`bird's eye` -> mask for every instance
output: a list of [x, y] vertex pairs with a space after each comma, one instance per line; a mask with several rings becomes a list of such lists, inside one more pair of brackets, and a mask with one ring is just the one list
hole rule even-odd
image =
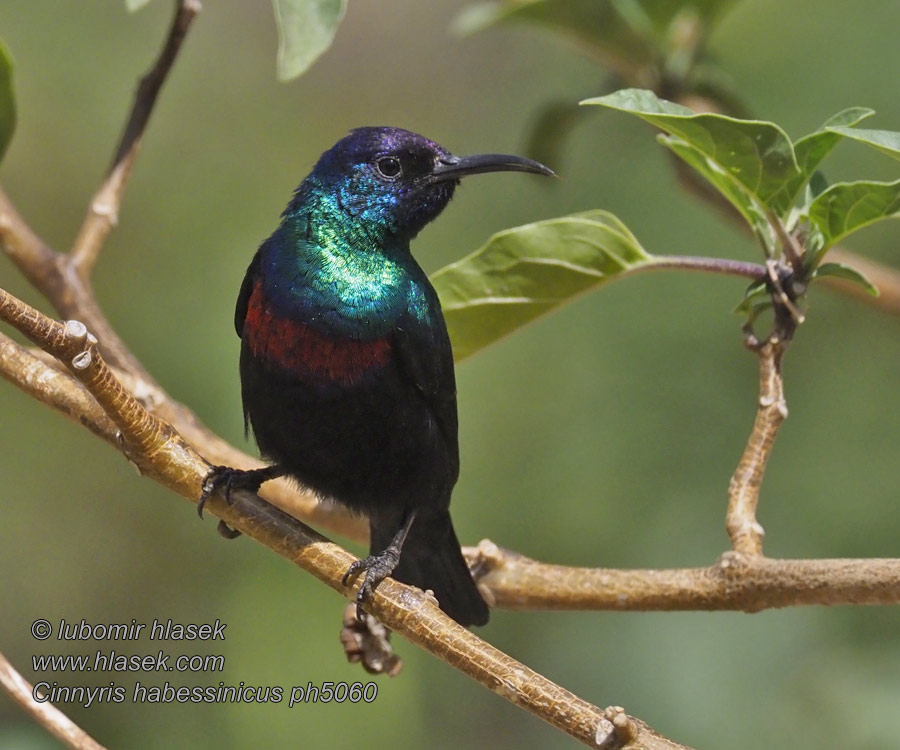
[[401, 162], [398, 158], [391, 156], [386, 156], [377, 160], [376, 164], [376, 168], [382, 176], [389, 179], [393, 179], [399, 176], [402, 170]]

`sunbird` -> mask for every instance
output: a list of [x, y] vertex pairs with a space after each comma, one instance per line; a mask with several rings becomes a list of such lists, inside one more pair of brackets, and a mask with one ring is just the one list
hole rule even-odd
[[357, 597], [357, 613], [386, 576], [432, 591], [443, 611], [462, 625], [484, 625], [490, 614], [462, 555], [448, 509], [459, 472], [457, 400], [452, 349], [438, 296], [410, 250], [410, 241], [447, 206], [463, 176], [507, 170], [553, 176], [545, 165], [520, 156], [489, 154], [458, 157], [423, 136], [395, 127], [363, 127], [352, 131], [324, 153], [294, 193], [275, 232], [260, 245], [248, 268], [237, 301], [234, 324], [241, 341], [240, 370], [245, 427], [251, 428], [268, 468], [247, 471], [215, 466], [205, 484], [209, 491], [256, 490], [267, 480], [284, 475], [369, 519], [370, 555], [349, 567], [343, 584], [364, 573]]

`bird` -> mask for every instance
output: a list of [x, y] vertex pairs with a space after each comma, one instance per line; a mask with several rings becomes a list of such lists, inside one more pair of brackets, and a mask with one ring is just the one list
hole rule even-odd
[[409, 249], [411, 240], [448, 205], [462, 177], [489, 172], [514, 171], [553, 176], [551, 169], [524, 156], [481, 154], [459, 157], [421, 135], [397, 127], [362, 127], [353, 130], [323, 154], [292, 196], [275, 231], [260, 245], [247, 270], [236, 303], [234, 325], [241, 342], [239, 366], [245, 430], [251, 429], [267, 467], [248, 471], [217, 465], [208, 475], [201, 504], [215, 491], [227, 496], [236, 489], [256, 491], [263, 482], [284, 475], [369, 520], [371, 554], [351, 566], [342, 580], [345, 586], [364, 574], [356, 599], [358, 618], [378, 585], [387, 576], [432, 592], [445, 613], [464, 626], [487, 624], [490, 612], [464, 560], [448, 509], [459, 472], [457, 399], [452, 348], [438, 295]]

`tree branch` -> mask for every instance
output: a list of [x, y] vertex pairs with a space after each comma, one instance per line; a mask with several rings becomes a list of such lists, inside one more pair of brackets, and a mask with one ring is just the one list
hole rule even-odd
[[[879, 291], [879, 296], [873, 296], [857, 284], [834, 277], [828, 277], [821, 280], [828, 286], [855, 297], [869, 305], [890, 313], [900, 315], [900, 269], [895, 268], [865, 257], [839, 246], [835, 246], [828, 251], [829, 259], [855, 268], [863, 273]], [[692, 168], [673, 153], [670, 160], [675, 170], [677, 180], [683, 189], [706, 203], [728, 221], [737, 226], [743, 231], [752, 233], [751, 229], [735, 207]], [[703, 100], [708, 106], [704, 107], [693, 100], [690, 107], [696, 111], [707, 111], [720, 112], [721, 108], [708, 100]], [[796, 255], [794, 239], [787, 235], [787, 252], [792, 256]]]
[[[612, 708], [613, 721], [605, 713], [494, 648], [446, 616], [430, 594], [388, 579], [381, 584], [367, 608], [386, 626], [470, 676], [498, 694], [586, 744], [596, 747], [601, 739], [608, 746], [652, 750], [683, 747], [664, 738], [638, 720]], [[128, 459], [144, 474], [197, 503], [210, 465], [167, 423], [152, 415], [125, 389], [102, 358], [95, 339], [79, 321], [55, 322], [0, 288], [0, 319], [11, 324], [31, 341], [62, 362], [102, 408], [117, 428], [117, 442]], [[231, 505], [216, 496], [209, 499], [206, 507], [212, 514], [306, 570], [348, 599], [355, 596], [355, 591], [341, 584], [344, 573], [356, 558], [291, 516], [251, 493], [237, 492]], [[43, 402], [54, 403], [48, 396]]]
[[90, 282], [90, 275], [105, 240], [115, 223], [122, 196], [144, 132], [158, 94], [170, 70], [192, 21], [200, 9], [199, 0], [176, 0], [174, 17], [161, 53], [148, 74], [142, 78], [124, 131], [110, 169], [90, 204], [86, 217], [70, 254], [66, 255], [54, 251], [34, 234], [14, 208], [6, 195], [0, 191], [0, 241], [9, 255], [35, 287], [45, 295], [63, 317], [81, 319], [102, 341], [102, 351], [110, 363], [152, 383], [152, 377], [117, 335], [97, 305]]
[[32, 285], [46, 294], [45, 290], [50, 284], [49, 277], [53, 271], [57, 253], [35, 234], [15, 208], [6, 193], [0, 187], [0, 244], [11, 259], [20, 269]]
[[0, 375], [38, 401], [47, 405], [85, 427], [99, 437], [112, 445], [116, 444], [116, 427], [99, 405], [81, 385], [65, 372], [50, 365], [27, 349], [0, 332]]
[[756, 517], [760, 489], [767, 461], [772, 449], [779, 427], [788, 415], [780, 369], [785, 343], [774, 336], [757, 347], [759, 358], [759, 393], [757, 413], [750, 437], [729, 485], [729, 502], [726, 517], [726, 528], [735, 551], [752, 555], [761, 555], [764, 532]]
[[106, 750], [58, 709], [49, 702], [37, 702], [33, 697], [33, 686], [24, 679], [0, 652], [0, 684], [13, 699], [21, 707], [39, 724], [66, 746], [75, 750]]
[[[180, 433], [214, 462], [242, 468], [253, 468], [262, 465], [258, 460], [236, 449], [207, 428], [192, 411], [169, 396], [118, 336], [98, 306], [90, 282], [90, 271], [114, 222], [110, 220], [117, 213], [130, 171], [155, 102], [200, 5], [196, 0], [178, 0], [165, 43], [155, 64], [141, 80], [130, 114], [109, 173], [95, 196], [71, 253], [67, 255], [54, 251], [32, 231], [4, 192], [0, 189], [0, 244], [32, 284], [48, 298], [62, 317], [81, 321], [97, 336], [101, 353], [116, 373], [156, 416], [175, 426]], [[267, 483], [262, 495], [293, 515], [355, 540], [367, 541], [368, 529], [361, 519], [350, 515], [338, 506], [319, 502], [313, 494], [283, 480]]]
[[[515, 609], [614, 610], [752, 610], [793, 605], [900, 604], [900, 560], [887, 559], [855, 560], [776, 560], [730, 552], [710, 568], [658, 570], [625, 570], [568, 567], [538, 562], [484, 540], [478, 547], [465, 550], [480, 586], [496, 607]], [[81, 384], [11, 340], [0, 335], [0, 375], [55, 410], [60, 411], [121, 450], [115, 426]], [[211, 510], [216, 499], [210, 499]]]
[[155, 64], [140, 81], [131, 111], [112, 163], [103, 182], [91, 200], [87, 214], [69, 254], [69, 262], [82, 283], [87, 284], [104, 242], [117, 221], [121, 200], [146, 127], [160, 91], [172, 67], [193, 20], [202, 8], [199, 0], [176, 0], [175, 12], [165, 43]]
[[796, 605], [894, 605], [900, 603], [900, 559], [777, 560], [740, 552], [727, 552], [712, 566], [701, 568], [627, 570], [562, 566], [538, 562], [484, 540], [477, 547], [463, 549], [482, 589], [488, 592], [496, 607], [519, 610], [713, 611], [732, 610], [750, 612]]

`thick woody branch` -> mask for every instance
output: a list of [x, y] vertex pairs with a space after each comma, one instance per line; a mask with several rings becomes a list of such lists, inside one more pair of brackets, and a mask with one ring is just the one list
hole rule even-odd
[[64, 714], [49, 702], [38, 702], [33, 699], [33, 686], [24, 679], [0, 652], [0, 684], [21, 708], [62, 743], [73, 750], [104, 750], [106, 749], [75, 724]]
[[625, 570], [571, 567], [538, 562], [484, 540], [477, 547], [464, 550], [482, 588], [491, 596], [497, 607], [512, 609], [652, 611], [709, 611], [732, 610], [748, 612], [798, 605], [890, 605], [900, 603], [900, 559], [775, 560], [752, 554], [727, 552], [713, 565], [703, 568]]
[[[900, 560], [773, 560], [730, 552], [709, 568], [658, 570], [625, 570], [567, 567], [538, 562], [485, 541], [465, 551], [481, 587], [496, 607], [516, 609], [606, 610], [737, 610], [748, 611], [793, 605], [900, 604]], [[81, 384], [9, 339], [0, 336], [0, 374], [42, 402], [63, 413], [117, 447], [116, 428]], [[216, 499], [210, 499], [211, 510]]]
[[[589, 746], [657, 750], [682, 747], [653, 732], [648, 726], [614, 708], [605, 713], [496, 649], [444, 615], [431, 595], [388, 579], [381, 584], [368, 608], [386, 626], [477, 680], [490, 689]], [[34, 343], [63, 363], [98, 403], [116, 426], [123, 453], [145, 474], [196, 503], [210, 466], [171, 426], [148, 412], [122, 385], [100, 355], [94, 338], [78, 320], [63, 324], [52, 320], [0, 289], [0, 319], [11, 324]], [[303, 568], [349, 599], [356, 593], [341, 584], [344, 573], [356, 558], [294, 518], [252, 494], [238, 492], [231, 505], [214, 496], [207, 504], [208, 510], [228, 524]]]

